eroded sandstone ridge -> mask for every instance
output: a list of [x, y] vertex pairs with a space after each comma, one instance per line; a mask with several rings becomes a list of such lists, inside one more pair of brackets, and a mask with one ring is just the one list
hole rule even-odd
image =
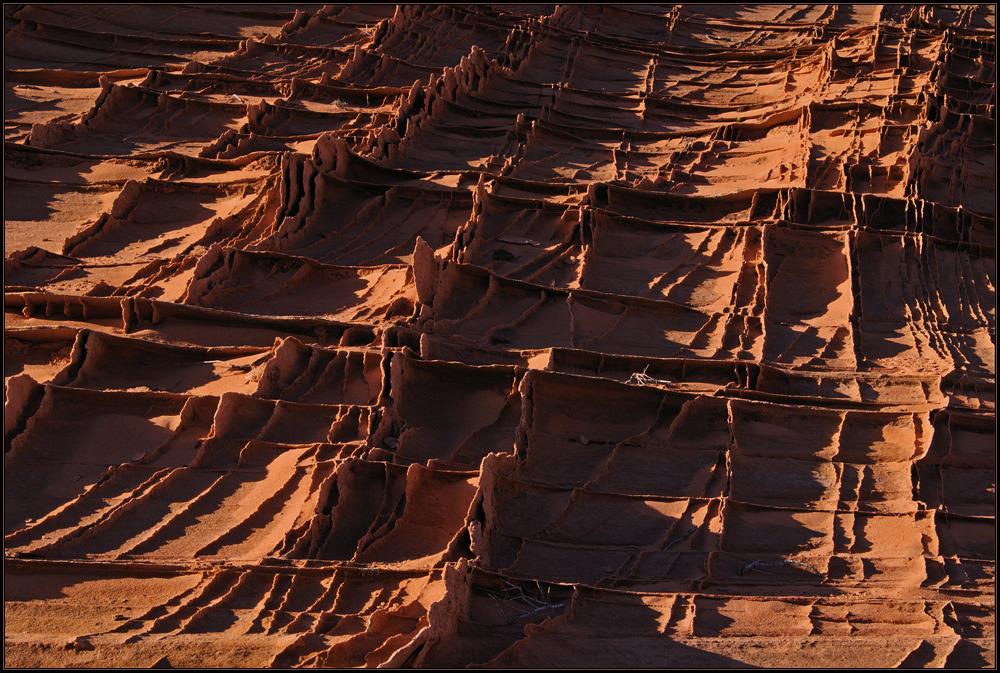
[[994, 666], [995, 558], [995, 6], [774, 6], [5, 6], [4, 405], [5, 663], [9, 666], [432, 666], [461, 667]]

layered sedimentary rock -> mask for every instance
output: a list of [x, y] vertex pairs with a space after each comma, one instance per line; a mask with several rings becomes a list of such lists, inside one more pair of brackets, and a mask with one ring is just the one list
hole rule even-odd
[[5, 662], [7, 666], [656, 667], [991, 667], [995, 665], [995, 10], [992, 5], [780, 6], [5, 6], [5, 460]]

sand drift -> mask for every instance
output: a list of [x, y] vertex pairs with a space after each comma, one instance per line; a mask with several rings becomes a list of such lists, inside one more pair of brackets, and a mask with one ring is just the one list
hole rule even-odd
[[5, 5], [4, 520], [5, 665], [12, 667], [995, 667], [995, 382], [996, 48], [994, 5], [778, 6], [143, 6]]

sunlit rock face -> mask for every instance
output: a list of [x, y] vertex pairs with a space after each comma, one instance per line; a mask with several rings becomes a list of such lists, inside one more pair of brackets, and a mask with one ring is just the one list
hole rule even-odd
[[5, 5], [4, 405], [5, 665], [15, 667], [888, 667], [995, 667], [995, 9], [994, 5], [340, 6]]

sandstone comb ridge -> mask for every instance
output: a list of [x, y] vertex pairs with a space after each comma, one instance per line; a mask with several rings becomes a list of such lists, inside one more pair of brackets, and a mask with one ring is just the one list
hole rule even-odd
[[996, 46], [994, 5], [412, 5], [6, 5], [5, 22], [4, 436], [5, 666], [18, 667], [995, 667], [995, 384]]

